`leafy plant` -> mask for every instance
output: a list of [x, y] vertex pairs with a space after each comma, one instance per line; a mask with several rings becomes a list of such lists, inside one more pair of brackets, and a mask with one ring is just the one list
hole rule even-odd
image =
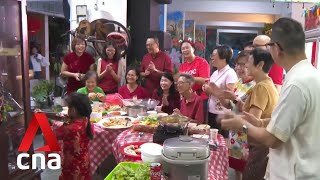
[[37, 103], [43, 103], [47, 101], [49, 97], [50, 94], [53, 93], [54, 89], [54, 83], [50, 81], [45, 80], [41, 80], [38, 85], [36, 85], [33, 89], [31, 94], [34, 99]]
[[13, 107], [8, 103], [5, 101], [4, 102], [4, 103], [2, 107], [0, 107], [0, 122], [2, 121], [6, 121], [7, 119], [8, 112], [13, 111]]

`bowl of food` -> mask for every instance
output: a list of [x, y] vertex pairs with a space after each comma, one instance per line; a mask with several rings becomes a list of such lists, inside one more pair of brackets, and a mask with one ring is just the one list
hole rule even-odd
[[122, 101], [123, 105], [127, 107], [130, 106], [135, 106], [140, 105], [143, 100], [141, 99], [123, 99]]
[[157, 118], [159, 119], [160, 126], [159, 127], [159, 128], [166, 131], [167, 132], [173, 133], [178, 132], [185, 132], [186, 134], [188, 125], [191, 122], [193, 122], [193, 120], [185, 116], [177, 115], [179, 114], [173, 114], [175, 115], [170, 115]]
[[140, 104], [146, 107], [147, 107], [148, 110], [154, 110], [156, 106], [160, 103], [160, 101], [152, 99], [143, 99]]

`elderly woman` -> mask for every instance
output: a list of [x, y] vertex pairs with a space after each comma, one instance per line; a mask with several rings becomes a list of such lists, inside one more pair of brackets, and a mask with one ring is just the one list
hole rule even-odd
[[180, 110], [178, 109], [174, 109], [174, 113], [181, 114], [197, 121], [198, 124], [202, 124], [204, 121], [204, 110], [203, 101], [201, 97], [195, 92], [192, 90], [193, 84], [194, 86], [195, 81], [193, 76], [188, 74], [180, 74], [177, 81], [177, 89], [178, 91], [182, 97]]
[[[247, 111], [258, 119], [263, 119], [270, 118], [273, 110], [274, 109], [278, 99], [278, 93], [271, 79], [268, 75], [268, 73], [273, 63], [273, 59], [268, 51], [259, 48], [255, 48], [252, 52], [246, 65], [248, 69], [248, 74], [254, 78], [256, 85], [250, 89], [247, 93], [247, 97], [244, 104], [243, 109], [246, 113]], [[248, 139], [249, 143], [249, 155], [248, 159], [247, 164], [243, 173], [243, 179], [251, 179], [260, 180], [264, 179], [264, 176], [268, 159], [267, 160], [267, 155], [270, 149], [256, 142], [252, 139]], [[236, 129], [239, 119], [235, 118], [228, 120], [222, 120], [222, 126], [226, 129]], [[252, 124], [258, 127], [266, 127], [268, 122], [262, 121], [253, 121]]]
[[129, 69], [127, 73], [126, 78], [127, 84], [119, 88], [118, 93], [125, 99], [131, 99], [135, 98], [140, 99], [144, 99], [149, 98], [147, 91], [141, 86], [138, 83], [140, 76], [140, 71], [137, 69]]
[[71, 94], [70, 93], [78, 90], [79, 88], [83, 87], [83, 82], [82, 84], [81, 80], [86, 72], [89, 71], [90, 67], [93, 69], [94, 60], [89, 54], [85, 52], [86, 46], [86, 40], [81, 37], [75, 37], [71, 43], [72, 51], [74, 51], [68, 54], [64, 57], [63, 62], [61, 69], [61, 76], [66, 77], [68, 78], [67, 89], [67, 94]]
[[114, 43], [110, 42], [107, 42], [104, 47], [104, 52], [103, 50], [104, 57], [98, 60], [97, 71], [99, 79], [100, 80], [98, 85], [102, 88], [105, 93], [108, 94], [116, 93], [118, 90], [118, 85], [120, 81], [121, 75], [122, 77], [121, 72], [119, 69], [120, 53], [117, 47]]
[[155, 99], [160, 101], [160, 106], [157, 106], [156, 109], [159, 112], [164, 112], [170, 114], [174, 113], [173, 112], [173, 109], [180, 109], [180, 96], [175, 87], [174, 82], [173, 75], [170, 73], [165, 73], [161, 76], [160, 83], [160, 88], [157, 89], [153, 91], [152, 99]]
[[94, 71], [88, 71], [85, 75], [84, 79], [85, 83], [85, 87], [83, 87], [77, 90], [77, 93], [79, 93], [83, 94], [88, 95], [89, 99], [92, 101], [104, 101], [105, 98], [105, 94], [101, 88], [97, 86], [98, 76], [96, 72]]
[[[248, 52], [242, 51], [244, 52], [239, 53], [235, 60], [236, 65], [235, 70], [237, 74], [239, 79], [236, 83], [233, 91], [226, 90], [222, 92], [218, 98], [229, 99], [231, 103], [233, 112], [238, 113], [242, 110], [235, 105], [242, 102], [239, 101], [245, 101], [246, 97], [246, 94], [249, 89], [255, 85], [255, 83], [252, 76], [249, 76], [248, 71], [246, 64], [248, 61], [249, 56]], [[230, 144], [229, 159], [229, 167], [235, 169], [236, 173], [236, 180], [242, 180], [242, 173], [244, 170], [246, 163], [246, 159], [248, 154], [247, 151], [243, 151], [243, 148], [247, 149], [247, 142], [242, 141], [247, 137], [243, 132], [237, 131], [231, 131], [229, 139], [230, 139], [230, 142], [235, 142]]]
[[217, 122], [218, 115], [222, 115], [231, 108], [229, 100], [223, 98], [219, 98], [218, 95], [222, 90], [228, 90], [233, 91], [235, 83], [239, 80], [236, 73], [228, 64], [233, 55], [233, 51], [230, 46], [225, 45], [217, 46], [213, 51], [211, 56], [212, 64], [217, 70], [213, 72], [210, 78], [210, 84], [203, 84], [203, 91], [206, 92], [209, 97], [209, 109], [208, 120], [209, 120], [208, 124], [213, 128], [219, 129], [219, 133], [223, 135], [226, 139], [228, 136], [228, 131], [223, 131], [220, 126]]

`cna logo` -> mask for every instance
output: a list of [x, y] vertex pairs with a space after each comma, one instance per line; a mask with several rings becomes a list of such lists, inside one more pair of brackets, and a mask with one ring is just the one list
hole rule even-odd
[[[48, 152], [59, 151], [61, 150], [59, 146], [58, 142], [50, 126], [47, 118], [45, 114], [43, 113], [35, 113], [31, 121], [25, 134], [19, 147], [18, 151], [23, 152], [27, 152], [29, 149], [31, 145], [39, 127], [41, 128], [44, 137], [47, 143], [48, 144], [35, 150], [35, 152]], [[57, 153], [49, 153], [48, 156], [50, 159], [47, 163], [48, 168], [53, 170], [62, 168], [61, 167], [61, 158], [59, 154]], [[38, 157], [40, 160], [40, 167], [41, 169], [45, 169], [45, 158], [44, 154], [40, 153], [34, 153], [32, 156], [32, 169], [36, 169], [36, 162]], [[23, 170], [30, 169], [30, 165], [23, 165], [22, 162], [22, 158], [29, 158], [29, 154], [27, 153], [20, 153], [17, 157], [17, 164], [18, 168]]]

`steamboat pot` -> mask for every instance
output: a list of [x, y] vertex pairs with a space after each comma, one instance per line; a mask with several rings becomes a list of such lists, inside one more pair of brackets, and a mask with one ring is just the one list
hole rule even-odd
[[133, 117], [138, 117], [136, 116], [140, 113], [146, 113], [147, 111], [147, 107], [140, 105], [135, 105], [131, 106], [126, 106], [126, 108], [128, 116]]

